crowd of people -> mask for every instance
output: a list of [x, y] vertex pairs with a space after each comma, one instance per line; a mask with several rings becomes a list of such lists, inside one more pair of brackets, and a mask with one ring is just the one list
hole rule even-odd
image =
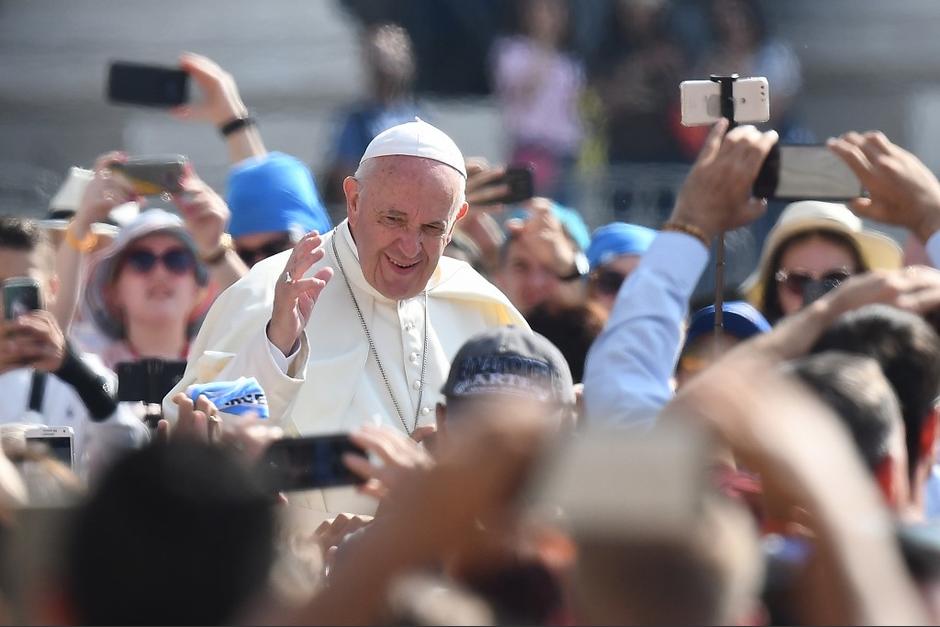
[[[114, 150], [69, 171], [44, 220], [0, 214], [0, 281], [38, 286], [38, 308], [12, 310], [6, 297], [0, 331], [0, 622], [20, 624], [913, 624], [940, 622], [940, 182], [918, 158], [877, 131], [846, 133], [827, 142], [868, 193], [844, 203], [803, 200], [788, 205], [764, 242], [758, 264], [734, 297], [712, 304], [692, 300], [716, 239], [761, 217], [767, 204], [751, 193], [758, 170], [782, 133], [719, 121], [697, 141], [697, 155], [668, 218], [655, 228], [614, 221], [591, 231], [563, 190], [583, 132], [569, 114], [584, 71], [562, 53], [565, 2], [522, 1], [524, 33], [501, 42], [494, 55], [497, 83], [514, 129], [512, 159], [542, 163], [537, 188], [554, 192], [507, 204], [506, 166], [464, 154], [446, 132], [418, 118], [407, 87], [414, 74], [403, 30], [390, 24], [368, 31], [364, 58], [375, 67], [377, 102], [352, 114], [323, 189], [346, 210], [331, 217], [307, 165], [293, 156], [268, 150], [231, 74], [209, 58], [187, 52], [179, 60], [200, 98], [171, 112], [181, 121], [218, 127], [232, 163], [223, 197], [186, 165], [172, 193], [143, 197], [124, 167], [133, 156]], [[648, 87], [606, 96], [613, 149], [621, 132], [639, 150], [674, 140], [636, 109], [677, 82], [681, 56], [656, 29], [664, 2], [620, 3], [611, 28], [631, 31], [629, 50], [607, 53], [597, 88], [624, 86], [626, 75], [644, 76]], [[344, 434], [353, 446], [330, 471], [355, 477], [338, 487], [274, 490], [262, 471], [268, 451], [297, 436]], [[799, 80], [746, 1], [711, 3], [724, 46], [707, 63], [746, 72], [772, 67]], [[38, 427], [69, 436], [68, 455], [34, 435]], [[877, 229], [879, 223], [907, 231], [905, 248]]]

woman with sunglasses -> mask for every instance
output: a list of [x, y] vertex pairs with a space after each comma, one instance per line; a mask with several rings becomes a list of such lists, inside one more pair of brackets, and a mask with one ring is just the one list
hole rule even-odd
[[196, 333], [206, 307], [205, 299], [208, 274], [206, 267], [199, 261], [194, 243], [179, 217], [159, 209], [152, 209], [144, 212], [122, 229], [112, 245], [103, 251], [92, 265], [84, 299], [87, 310], [100, 332], [110, 339], [110, 343], [96, 351], [108, 367], [114, 369], [117, 363], [149, 358], [169, 360], [186, 360], [190, 340]]
[[766, 239], [758, 268], [743, 285], [748, 299], [772, 324], [795, 312], [832, 289], [852, 275], [875, 269], [896, 269], [902, 266], [902, 250], [893, 240], [877, 232], [864, 229], [861, 220], [844, 205], [815, 201], [802, 201], [788, 205]]

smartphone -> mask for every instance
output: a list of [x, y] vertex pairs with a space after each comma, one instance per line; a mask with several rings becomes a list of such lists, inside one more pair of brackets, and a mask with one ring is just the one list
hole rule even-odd
[[861, 182], [843, 160], [823, 145], [777, 145], [773, 147], [762, 165], [754, 184], [753, 193], [758, 198], [789, 200], [847, 200], [861, 197], [864, 192]]
[[72, 427], [65, 426], [61, 427], [46, 427], [30, 429], [25, 432], [27, 450], [35, 450], [47, 453], [70, 468], [74, 468], [74, 432]]
[[40, 286], [37, 280], [27, 277], [14, 277], [4, 281], [2, 285], [4, 319], [13, 320], [19, 316], [35, 310], [40, 310], [44, 308]]
[[107, 97], [110, 102], [155, 107], [172, 107], [184, 104], [189, 101], [189, 76], [185, 71], [178, 68], [119, 61], [111, 63], [108, 74]]
[[136, 194], [143, 196], [159, 195], [165, 193], [176, 194], [182, 192], [182, 181], [189, 163], [187, 156], [175, 154], [172, 155], [132, 157], [122, 162], [114, 162], [109, 167], [123, 176], [131, 183]]
[[509, 191], [503, 196], [479, 204], [483, 205], [506, 204], [515, 204], [534, 197], [534, 181], [533, 172], [530, 166], [511, 166], [506, 168], [504, 175], [490, 183], [489, 186], [507, 185]]
[[365, 481], [348, 469], [342, 460], [343, 454], [350, 453], [366, 457], [367, 453], [350, 440], [347, 433], [281, 439], [271, 444], [258, 465], [264, 480], [273, 491], [289, 491], [326, 488], [360, 484]]
[[[695, 80], [680, 82], [681, 123], [685, 126], [699, 126], [713, 124], [722, 118], [720, 93], [721, 87], [719, 83], [711, 80]], [[734, 109], [735, 121], [739, 123], [759, 123], [768, 121], [770, 117], [769, 83], [765, 77], [751, 77], [736, 80], [733, 85]]]
[[661, 425], [649, 432], [617, 431], [587, 432], [562, 444], [561, 448], [550, 452], [534, 473], [524, 497], [526, 511], [537, 518], [559, 522], [578, 536], [612, 539], [622, 537], [661, 538], [691, 533], [700, 522], [704, 496], [709, 490], [709, 451], [707, 438], [700, 428], [682, 425]]
[[117, 400], [131, 402], [140, 401], [146, 403], [161, 403], [165, 397], [176, 385], [181, 379], [185, 371], [186, 362], [181, 360], [165, 360], [149, 358], [131, 362], [122, 362], [117, 364], [116, 371], [118, 378]]

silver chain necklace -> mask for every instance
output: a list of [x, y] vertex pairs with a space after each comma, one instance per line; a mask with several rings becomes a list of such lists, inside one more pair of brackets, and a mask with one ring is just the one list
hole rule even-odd
[[405, 431], [410, 435], [417, 428], [425, 384], [428, 344], [428, 309], [427, 290], [423, 291], [424, 299], [424, 334], [421, 373], [419, 383], [419, 392], [413, 427], [409, 429], [400, 406], [392, 390], [386, 373], [377, 353], [376, 347], [352, 288], [337, 250], [336, 243], [337, 234], [335, 231], [331, 241], [332, 250], [350, 297], [352, 301], [370, 348], [371, 353], [374, 358], [384, 382], [387, 391]]

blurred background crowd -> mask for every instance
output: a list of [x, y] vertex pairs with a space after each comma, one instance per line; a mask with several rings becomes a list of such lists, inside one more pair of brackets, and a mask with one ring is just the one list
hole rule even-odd
[[[932, 112], [940, 102], [940, 75], [927, 63], [940, 13], [930, 2], [707, 0], [336, 0], [256, 3], [0, 2], [0, 279], [27, 277], [40, 286], [44, 311], [7, 315], [0, 343], [0, 551], [0, 620], [25, 624], [152, 622], [311, 624], [869, 623], [940, 620], [940, 466], [936, 465], [940, 387], [940, 271], [940, 189], [930, 170], [940, 163]], [[214, 299], [260, 261], [293, 248], [309, 231], [328, 232], [347, 215], [343, 184], [378, 133], [417, 117], [447, 132], [464, 152], [468, 210], [443, 254], [466, 262], [500, 289], [538, 335], [498, 334], [467, 343], [479, 360], [510, 347], [561, 375], [545, 398], [458, 399], [449, 378], [433, 431], [413, 438], [364, 425], [351, 437], [372, 459], [348, 464], [379, 504], [374, 516], [349, 512], [300, 533], [278, 501], [247, 469], [282, 432], [262, 418], [224, 430], [216, 408], [199, 397], [172, 397], [180, 417], [163, 421], [160, 402], [176, 382]], [[733, 205], [735, 191], [747, 199], [758, 167], [772, 143], [821, 144], [854, 128], [887, 134], [844, 135], [829, 147], [851, 166], [872, 198], [849, 203], [771, 202], [765, 213]], [[729, 72], [769, 79], [770, 121], [723, 136], [680, 124], [679, 82]], [[178, 66], [190, 76], [193, 102], [171, 111], [114, 105], [104, 98], [107, 64], [117, 59]], [[178, 153], [188, 157], [177, 189], [144, 198], [120, 172], [129, 157]], [[27, 447], [29, 426], [71, 426], [72, 459], [52, 459]], [[715, 237], [728, 231], [722, 330], [715, 333]], [[505, 203], [504, 173], [518, 165], [532, 172], [532, 193]]]

